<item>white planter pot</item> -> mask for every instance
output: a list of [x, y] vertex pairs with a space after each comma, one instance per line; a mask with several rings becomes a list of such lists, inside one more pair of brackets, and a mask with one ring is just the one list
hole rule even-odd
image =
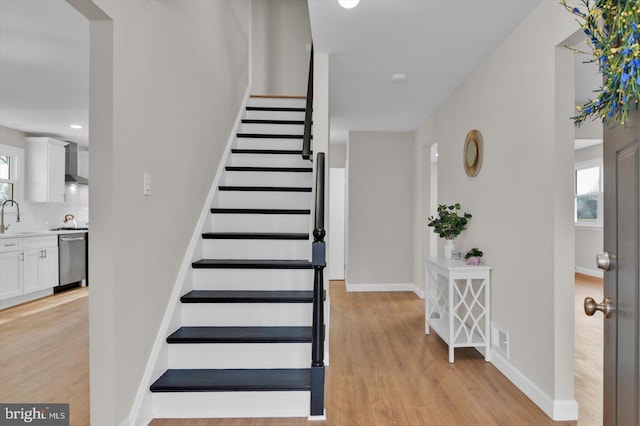
[[448, 258], [446, 259], [452, 258], [452, 254], [456, 249], [455, 245], [454, 240], [450, 239], [446, 239], [445, 241], [444, 250], [444, 258]]

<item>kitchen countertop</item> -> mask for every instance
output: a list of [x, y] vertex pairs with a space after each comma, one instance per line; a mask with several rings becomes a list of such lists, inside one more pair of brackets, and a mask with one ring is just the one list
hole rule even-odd
[[4, 233], [0, 233], [0, 239], [15, 238], [33, 237], [46, 236], [51, 236], [64, 234], [75, 233], [88, 233], [88, 230], [61, 230], [59, 231], [23, 231], [15, 232], [9, 231]]

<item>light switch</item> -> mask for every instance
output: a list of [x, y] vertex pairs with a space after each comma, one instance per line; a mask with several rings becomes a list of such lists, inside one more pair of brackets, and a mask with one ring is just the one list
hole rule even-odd
[[151, 195], [151, 174], [147, 172], [144, 173], [143, 193], [146, 197]]

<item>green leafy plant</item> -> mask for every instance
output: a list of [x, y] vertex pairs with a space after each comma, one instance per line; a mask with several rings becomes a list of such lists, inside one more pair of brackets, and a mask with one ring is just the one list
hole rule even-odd
[[478, 249], [479, 248], [473, 247], [475, 248], [471, 248], [465, 255], [465, 259], [469, 259], [471, 257], [481, 257], [483, 256], [483, 252]]
[[439, 205], [437, 211], [437, 215], [428, 218], [428, 226], [434, 227], [434, 233], [438, 233], [441, 238], [449, 239], [453, 239], [459, 235], [465, 229], [469, 219], [471, 219], [472, 215], [466, 212], [461, 215], [458, 214], [461, 207], [459, 203], [452, 205]]
[[597, 62], [604, 79], [603, 87], [595, 91], [598, 95], [578, 109], [578, 115], [572, 118], [577, 127], [589, 117], [594, 119], [601, 118], [606, 125], [624, 124], [630, 112], [637, 111], [640, 98], [640, 43], [639, 22], [640, 6], [637, 0], [580, 0], [580, 7], [567, 6], [567, 0], [561, 0], [561, 4], [570, 12], [576, 16], [576, 20], [587, 36], [587, 42], [591, 52], [581, 52], [571, 47], [565, 46], [576, 52], [589, 54], [591, 58], [590, 62]]

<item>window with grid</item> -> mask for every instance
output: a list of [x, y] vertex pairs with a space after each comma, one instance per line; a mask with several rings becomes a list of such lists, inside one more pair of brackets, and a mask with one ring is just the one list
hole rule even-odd
[[0, 145], [0, 204], [7, 200], [12, 199], [18, 201], [17, 196], [18, 176], [20, 153], [21, 149], [12, 146]]

